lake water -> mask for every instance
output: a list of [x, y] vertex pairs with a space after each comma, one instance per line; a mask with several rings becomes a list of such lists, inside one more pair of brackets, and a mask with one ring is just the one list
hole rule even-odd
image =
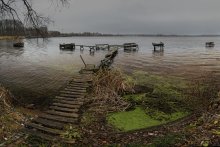
[[[59, 48], [59, 43], [73, 43], [87, 45], [92, 45], [104, 43], [111, 44], [117, 44], [119, 45], [128, 42], [136, 42], [139, 46], [139, 52], [125, 53], [122, 48], [114, 61], [114, 66], [123, 70], [130, 72], [141, 70], [154, 73], [179, 76], [183, 77], [188, 76], [195, 76], [203, 72], [213, 72], [218, 75], [220, 72], [220, 37], [67, 37], [63, 38], [50, 38], [46, 40], [40, 39], [35, 39], [25, 40], [25, 48], [12, 48], [12, 42], [8, 41], [0, 41], [0, 82], [18, 96], [26, 100], [30, 103], [39, 103], [48, 98], [54, 96], [59, 89], [66, 84], [67, 81], [71, 79], [72, 76], [80, 70], [83, 65], [79, 55], [81, 54], [87, 63], [94, 64], [98, 64], [107, 52], [108, 51], [97, 51], [93, 56], [89, 54], [89, 49], [85, 49], [82, 53], [78, 48], [74, 51], [61, 51]], [[165, 43], [165, 47], [164, 52], [154, 53], [153, 50], [152, 42], [159, 42], [161, 41]], [[216, 45], [214, 48], [205, 48], [205, 42], [209, 41], [214, 41]]]

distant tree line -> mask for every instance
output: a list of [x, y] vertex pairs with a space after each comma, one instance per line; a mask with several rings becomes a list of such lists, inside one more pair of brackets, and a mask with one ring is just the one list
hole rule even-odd
[[40, 35], [43, 36], [47, 36], [48, 32], [48, 30], [46, 26], [42, 26], [37, 28], [38, 29], [31, 27], [27, 27], [29, 28], [24, 27], [23, 23], [21, 21], [17, 20], [10, 19], [6, 19], [4, 20], [0, 20], [0, 35], [3, 36], [21, 36], [32, 37], [36, 37]]
[[5, 20], [0, 20], [0, 35], [3, 36], [8, 36], [23, 35], [24, 33], [24, 26], [22, 22], [17, 20], [11, 20], [7, 19]]

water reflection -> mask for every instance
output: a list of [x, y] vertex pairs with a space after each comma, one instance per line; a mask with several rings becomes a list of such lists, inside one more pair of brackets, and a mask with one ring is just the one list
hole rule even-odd
[[152, 52], [154, 57], [160, 56], [164, 56], [164, 50], [153, 50]]
[[42, 49], [43, 48], [47, 48], [47, 46], [50, 42], [51, 41], [47, 38], [36, 38], [32, 39], [26, 39], [26, 43], [31, 46], [33, 47]]
[[15, 56], [20, 56], [24, 53], [24, 49], [23, 48], [19, 48], [13, 47], [13, 41], [5, 41], [1, 40], [0, 43], [0, 57], [5, 56], [8, 58], [9, 56], [13, 56], [17, 57]]

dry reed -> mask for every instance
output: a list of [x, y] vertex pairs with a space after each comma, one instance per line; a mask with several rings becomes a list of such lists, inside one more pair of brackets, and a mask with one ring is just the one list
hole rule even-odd
[[2, 86], [0, 84], [0, 110], [1, 112], [0, 113], [2, 113], [9, 110], [11, 108], [12, 104], [12, 96], [10, 92]]
[[129, 107], [130, 105], [129, 103], [124, 100], [121, 96], [123, 94], [127, 91], [132, 91], [133, 89], [133, 84], [127, 80], [126, 76], [120, 71], [115, 69], [110, 70], [106, 69], [104, 69], [97, 72], [93, 79], [93, 105], [97, 106], [99, 108], [95, 110], [98, 112], [107, 112], [122, 111]]

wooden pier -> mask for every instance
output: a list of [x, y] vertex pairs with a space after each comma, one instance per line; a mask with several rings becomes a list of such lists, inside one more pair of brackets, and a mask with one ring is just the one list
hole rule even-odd
[[105, 49], [110, 50], [110, 45], [108, 44], [96, 44], [95, 47], [96, 45], [96, 50], [107, 50]]
[[153, 47], [154, 47], [154, 51], [156, 51], [157, 48], [159, 48], [161, 52], [162, 51], [164, 50], [164, 43], [162, 42], [158, 43], [152, 43]]
[[122, 45], [116, 45], [104, 44], [88, 45], [77, 45], [73, 43], [69, 44], [60, 44], [60, 48], [63, 49], [76, 49], [78, 46], [80, 49], [80, 51], [84, 51], [85, 48], [88, 48], [90, 53], [95, 53], [95, 51], [100, 50], [108, 50], [108, 51], [112, 49], [113, 47], [113, 49], [118, 48], [116, 49], [124, 48], [124, 51], [137, 51], [139, 48], [138, 44], [134, 43], [126, 43]]
[[213, 42], [206, 42], [205, 46], [206, 44], [206, 47], [210, 48], [215, 46], [215, 43]]
[[124, 44], [123, 44], [125, 52], [126, 51], [137, 51], [139, 48], [138, 44], [134, 43], [126, 43]]
[[33, 135], [40, 137], [47, 140], [54, 141], [60, 141], [68, 143], [74, 143], [75, 141], [74, 139], [62, 138], [62, 134], [64, 134], [68, 131], [67, 129], [71, 127], [77, 127], [78, 124], [80, 120], [79, 117], [80, 117], [80, 113], [79, 112], [81, 107], [84, 103], [87, 90], [91, 84], [90, 81], [91, 83], [90, 75], [91, 77], [92, 72], [84, 74], [85, 73], [77, 75], [70, 81], [62, 91], [60, 91], [60, 94], [53, 99], [53, 103], [51, 105], [48, 110], [39, 115], [36, 119], [33, 120], [29, 123], [25, 124], [25, 127], [24, 132]]
[[[92, 83], [92, 79], [93, 73], [102, 68], [103, 68], [105, 63], [113, 60], [117, 54], [118, 50], [114, 49], [109, 52], [102, 61], [96, 70], [94, 65], [86, 64], [82, 57], [81, 57], [86, 67], [82, 69], [79, 74], [75, 75], [72, 80], [68, 83], [64, 89], [60, 91], [60, 94], [54, 98], [52, 103], [49, 107], [49, 109], [45, 111], [36, 118], [30, 122], [25, 124], [25, 127], [23, 131], [26, 134], [37, 136], [46, 140], [63, 142], [71, 144], [75, 143], [75, 138], [69, 138], [61, 137], [66, 133], [68, 133], [68, 129], [72, 128], [78, 128], [80, 121], [80, 110], [87, 98], [88, 90]], [[111, 65], [109, 64], [104, 67], [108, 67]]]
[[74, 50], [75, 48], [75, 44], [73, 43], [69, 43], [71, 44], [61, 44], [59, 45], [60, 49], [65, 50], [65, 49], [70, 50]]

